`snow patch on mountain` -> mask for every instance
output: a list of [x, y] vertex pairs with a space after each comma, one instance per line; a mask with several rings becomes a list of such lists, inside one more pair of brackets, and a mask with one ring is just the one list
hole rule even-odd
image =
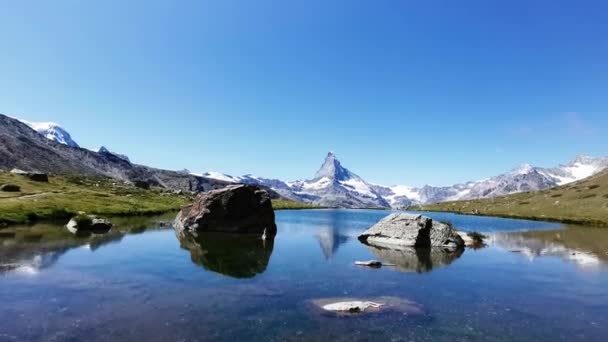
[[68, 132], [58, 124], [53, 122], [31, 122], [21, 119], [17, 119], [27, 125], [48, 139], [68, 146], [75, 147], [79, 147], [79, 145], [73, 140]]

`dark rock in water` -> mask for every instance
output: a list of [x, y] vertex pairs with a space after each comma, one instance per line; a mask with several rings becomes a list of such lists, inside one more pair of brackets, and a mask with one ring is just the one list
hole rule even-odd
[[103, 218], [99, 218], [91, 215], [78, 215], [70, 220], [67, 225], [68, 230], [75, 234], [84, 233], [90, 233], [101, 234], [106, 233], [113, 227], [112, 223], [108, 220]]
[[367, 245], [369, 250], [386, 265], [391, 265], [393, 269], [404, 272], [413, 272], [422, 273], [429, 272], [435, 269], [449, 265], [461, 256], [464, 251], [462, 247], [456, 248], [434, 247], [397, 247], [393, 248], [381, 247], [371, 245]]
[[438, 222], [434, 222], [431, 218], [420, 215], [416, 215], [401, 213], [396, 213], [387, 216], [359, 236], [359, 240], [364, 243], [372, 245], [388, 247], [394, 246], [409, 247], [460, 247], [464, 246], [464, 242], [454, 229], [448, 224]]
[[265, 271], [269, 262], [273, 250], [274, 240], [272, 236], [263, 241], [258, 234], [231, 234], [216, 232], [201, 232], [196, 236], [190, 234], [184, 231], [175, 232], [180, 243], [180, 247], [190, 252], [192, 262], [197, 265], [201, 266], [205, 269], [211, 271], [235, 278], [250, 278]]
[[2, 184], [4, 185], [0, 186], [0, 191], [7, 192], [20, 192], [20, 188], [18, 185], [10, 184]]
[[203, 232], [248, 233], [252, 233], [269, 236], [276, 235], [275, 215], [268, 192], [255, 185], [232, 185], [225, 188], [201, 193], [196, 196], [192, 205], [182, 209], [176, 218], [174, 227], [178, 233], [184, 231], [194, 235]]
[[11, 173], [23, 176], [28, 178], [33, 181], [42, 182], [48, 182], [48, 175], [44, 173], [37, 172], [31, 171], [26, 171], [18, 169], [12, 169]]

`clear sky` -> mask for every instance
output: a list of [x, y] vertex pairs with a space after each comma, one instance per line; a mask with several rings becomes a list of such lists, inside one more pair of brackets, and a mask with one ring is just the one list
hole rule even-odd
[[132, 1], [7, 1], [0, 4], [0, 112], [33, 121], [55, 121], [64, 126], [83, 147], [105, 146], [128, 155], [134, 162], [170, 169], [186, 168], [198, 172], [213, 170], [235, 175], [248, 173], [287, 180], [311, 178], [328, 151], [333, 149], [345, 165], [368, 181], [382, 184], [439, 185], [489, 177], [525, 162], [548, 167], [574, 158], [576, 154], [608, 155], [608, 1], [354, 1]]

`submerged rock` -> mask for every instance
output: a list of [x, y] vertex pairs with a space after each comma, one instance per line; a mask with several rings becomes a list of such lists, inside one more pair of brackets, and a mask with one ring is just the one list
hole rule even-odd
[[251, 185], [232, 185], [224, 188], [201, 193], [196, 196], [192, 205], [182, 209], [176, 218], [174, 228], [179, 233], [183, 231], [196, 235], [201, 232], [249, 233], [262, 234], [269, 236], [276, 236], [276, 230], [275, 217], [269, 193], [257, 186]]
[[430, 218], [425, 216], [401, 213], [395, 213], [384, 218], [359, 236], [360, 241], [366, 244], [389, 247], [393, 246], [412, 247], [451, 247], [455, 248], [464, 246], [464, 241], [449, 224], [439, 222], [435, 222]]
[[421, 305], [417, 303], [404, 298], [385, 296], [373, 298], [351, 298], [347, 297], [341, 298], [326, 298], [311, 300], [312, 305], [321, 313], [339, 316], [350, 316], [364, 314], [368, 314], [392, 312], [396, 312], [409, 315], [420, 315], [424, 313]]

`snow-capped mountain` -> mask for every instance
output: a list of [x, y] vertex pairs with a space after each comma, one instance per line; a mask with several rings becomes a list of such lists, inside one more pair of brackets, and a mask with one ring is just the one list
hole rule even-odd
[[239, 183], [257, 184], [269, 187], [285, 197], [293, 200], [334, 207], [364, 208], [369, 207], [383, 207], [402, 208], [414, 204], [424, 204], [458, 200], [495, 197], [520, 192], [540, 190], [569, 183], [588, 177], [608, 168], [608, 157], [596, 158], [585, 156], [577, 156], [576, 159], [566, 164], [551, 168], [534, 167], [528, 164], [524, 164], [506, 173], [486, 179], [447, 186], [431, 186], [413, 187], [404, 185], [384, 186], [367, 182], [340, 164], [334, 153], [330, 152], [319, 170], [311, 180], [285, 182], [280, 180], [257, 177], [250, 175], [235, 177], [216, 172], [210, 172], [202, 175], [209, 178]]
[[413, 203], [423, 204], [457, 200], [495, 197], [520, 192], [540, 190], [565, 184], [586, 178], [608, 168], [608, 157], [596, 158], [585, 156], [577, 156], [575, 160], [563, 165], [552, 168], [535, 167], [528, 164], [524, 164], [506, 173], [486, 179], [442, 187], [426, 185], [420, 188], [413, 188], [405, 186], [399, 186], [389, 187], [387, 191], [388, 195], [384, 195], [393, 207], [403, 207]]
[[66, 130], [56, 123], [52, 122], [29, 122], [24, 120], [18, 119], [27, 125], [50, 140], [72, 147], [79, 147], [79, 145], [72, 139], [70, 135]]
[[297, 201], [312, 203], [319, 205], [333, 207], [367, 208], [390, 207], [389, 203], [375, 190], [375, 186], [367, 182], [341, 165], [334, 153], [329, 152], [320, 168], [311, 180], [301, 180], [290, 182], [247, 175], [239, 177], [235, 177], [217, 172], [209, 172], [202, 174], [202, 176], [215, 179], [240, 183], [263, 185], [274, 190], [283, 197]]

